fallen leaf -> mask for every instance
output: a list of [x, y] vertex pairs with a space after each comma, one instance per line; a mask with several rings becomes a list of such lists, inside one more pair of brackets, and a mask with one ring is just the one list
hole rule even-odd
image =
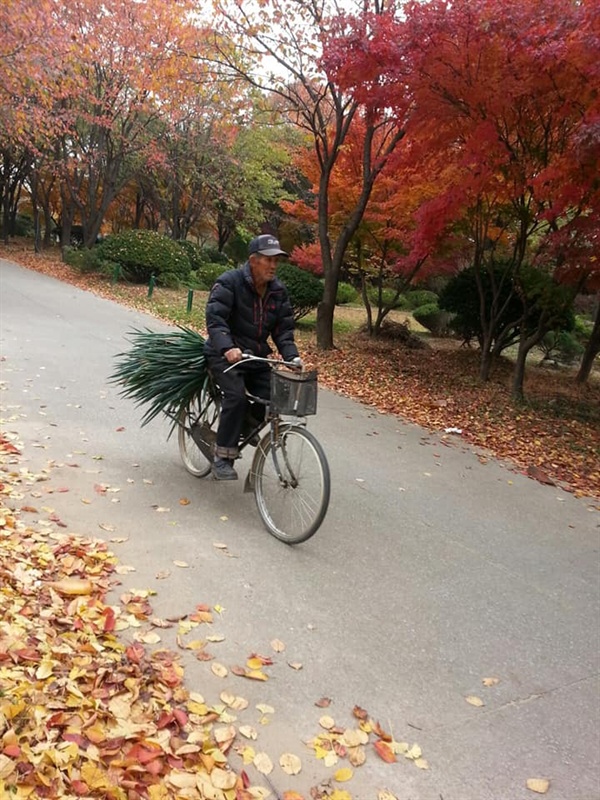
[[166, 569], [166, 570], [159, 571], [155, 576], [157, 580], [161, 580], [167, 578], [170, 574], [170, 570]]
[[365, 731], [358, 729], [352, 729], [350, 728], [345, 730], [340, 740], [343, 745], [347, 747], [358, 747], [356, 746], [367, 744], [369, 737]]
[[210, 774], [210, 781], [215, 788], [223, 790], [230, 790], [234, 788], [237, 782], [237, 775], [231, 770], [225, 770], [218, 768], [214, 768]]
[[114, 525], [107, 523], [99, 523], [99, 527], [103, 530], [109, 532], [114, 532], [116, 529]]
[[215, 661], [211, 666], [211, 671], [218, 677], [223, 678], [228, 675], [228, 669], [223, 665]]
[[302, 669], [303, 665], [299, 662], [288, 662], [288, 665], [293, 669], [297, 671]]
[[265, 715], [268, 714], [274, 714], [275, 710], [272, 706], [265, 704], [260, 704], [256, 705], [256, 709], [260, 712]]
[[422, 756], [422, 752], [421, 747], [417, 744], [413, 744], [413, 746], [405, 753], [405, 757], [408, 759], [414, 760], [418, 759]]
[[299, 773], [302, 767], [301, 760], [298, 756], [290, 753], [285, 753], [280, 756], [279, 762], [282, 769], [286, 774], [295, 775]]
[[176, 566], [182, 568], [188, 568], [189, 566], [190, 565], [186, 562], [181, 560], [174, 560], [173, 563]]
[[490, 677], [482, 679], [482, 684], [487, 687], [491, 687], [497, 685], [500, 681], [500, 679], [495, 677]]
[[86, 595], [92, 592], [93, 586], [90, 580], [73, 578], [65, 578], [59, 581], [51, 582], [49, 585], [57, 592], [62, 595], [73, 596]]
[[357, 704], [353, 709], [353, 714], [357, 719], [362, 720], [366, 720], [369, 716], [367, 711], [359, 706]]
[[336, 782], [346, 782], [352, 779], [354, 773], [352, 769], [348, 767], [338, 769], [334, 774], [333, 777]]
[[357, 746], [348, 748], [348, 759], [351, 765], [355, 767], [361, 766], [365, 763], [366, 759], [366, 753], [363, 746]]
[[325, 729], [329, 730], [335, 727], [335, 722], [333, 718], [329, 716], [325, 715], [319, 719], [319, 725]]
[[170, 508], [166, 507], [158, 506], [151, 506], [159, 513], [166, 513], [170, 512]]
[[398, 800], [398, 798], [387, 789], [383, 789], [378, 792], [377, 800]]
[[273, 764], [269, 756], [264, 752], [260, 752], [256, 754], [253, 762], [256, 769], [262, 774], [267, 775], [271, 773], [273, 769]]
[[298, 793], [294, 791], [285, 791], [282, 796], [282, 800], [304, 800], [304, 797]]
[[389, 745], [383, 740], [379, 740], [374, 743], [374, 747], [377, 753], [382, 760], [388, 763], [394, 762], [397, 760], [395, 755]]
[[183, 497], [179, 499], [179, 504], [183, 506], [185, 506], [189, 505], [191, 501], [187, 498], [185, 497]]
[[208, 642], [215, 643], [221, 642], [225, 640], [225, 636], [221, 634], [214, 634], [212, 635], [206, 637], [206, 638]]
[[478, 707], [482, 707], [485, 705], [484, 701], [480, 698], [476, 696], [471, 695], [465, 697], [466, 702], [473, 706]]
[[325, 708], [330, 706], [332, 702], [330, 698], [326, 697], [323, 697], [316, 701], [314, 705], [320, 708]]
[[258, 735], [256, 730], [252, 726], [248, 725], [243, 725], [238, 728], [240, 734], [246, 738], [253, 740], [256, 740]]
[[415, 765], [420, 769], [424, 770], [429, 769], [429, 765], [426, 759], [422, 758], [418, 758], [414, 760]]
[[146, 644], [156, 644], [161, 641], [161, 637], [155, 632], [150, 632], [146, 633], [137, 633], [133, 636], [137, 641], [142, 642]]
[[271, 641], [271, 645], [272, 649], [276, 652], [281, 652], [285, 651], [286, 647], [286, 646], [282, 641], [278, 639], [275, 639]]
[[228, 545], [224, 543], [219, 542], [215, 542], [214, 541], [213, 546], [218, 549], [225, 550], [228, 548]]
[[550, 787], [550, 782], [548, 779], [538, 778], [529, 778], [526, 783], [526, 788], [536, 793], [541, 794], [546, 794]]

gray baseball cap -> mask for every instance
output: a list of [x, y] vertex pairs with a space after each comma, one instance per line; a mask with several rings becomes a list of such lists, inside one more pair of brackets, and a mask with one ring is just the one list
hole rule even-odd
[[286, 252], [281, 249], [279, 242], [275, 237], [269, 234], [264, 234], [255, 238], [250, 242], [248, 250], [249, 255], [256, 254], [268, 256], [289, 256]]

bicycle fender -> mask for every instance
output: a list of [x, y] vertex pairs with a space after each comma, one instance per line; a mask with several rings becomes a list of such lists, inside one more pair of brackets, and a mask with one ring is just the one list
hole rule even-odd
[[261, 454], [262, 445], [270, 439], [268, 433], [259, 443], [254, 452], [252, 463], [245, 479], [243, 491], [245, 493], [250, 493], [254, 492], [255, 484], [255, 478], [258, 460]]
[[[249, 493], [254, 492], [255, 486], [255, 478], [257, 471], [258, 461], [262, 453], [264, 448], [270, 441], [270, 434], [267, 433], [256, 448], [254, 454], [252, 463], [245, 480], [244, 484], [243, 493]], [[280, 424], [280, 432], [297, 426], [299, 425], [296, 423], [286, 423], [288, 422]]]

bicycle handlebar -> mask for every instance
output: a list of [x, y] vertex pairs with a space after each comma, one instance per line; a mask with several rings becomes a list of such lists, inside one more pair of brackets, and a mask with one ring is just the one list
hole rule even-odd
[[275, 365], [284, 366], [297, 371], [298, 371], [302, 368], [293, 362], [288, 362], [275, 358], [258, 357], [251, 353], [242, 353], [242, 357], [241, 360], [232, 364], [222, 372], [225, 373], [236, 367], [244, 361], [255, 361]]

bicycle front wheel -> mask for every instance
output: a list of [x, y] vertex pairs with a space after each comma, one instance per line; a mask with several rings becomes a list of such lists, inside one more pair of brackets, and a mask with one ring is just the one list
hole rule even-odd
[[265, 437], [261, 443], [255, 467], [254, 486], [255, 497], [259, 514], [270, 533], [285, 543], [294, 544], [306, 541], [318, 530], [326, 514], [330, 496], [330, 472], [323, 449], [313, 434], [300, 426], [283, 426], [274, 447], [269, 437]]
[[199, 478], [207, 476], [211, 472], [216, 434], [220, 413], [220, 405], [219, 398], [212, 392], [208, 380], [201, 391], [182, 411], [179, 421], [178, 438], [179, 452], [186, 470], [192, 475]]

